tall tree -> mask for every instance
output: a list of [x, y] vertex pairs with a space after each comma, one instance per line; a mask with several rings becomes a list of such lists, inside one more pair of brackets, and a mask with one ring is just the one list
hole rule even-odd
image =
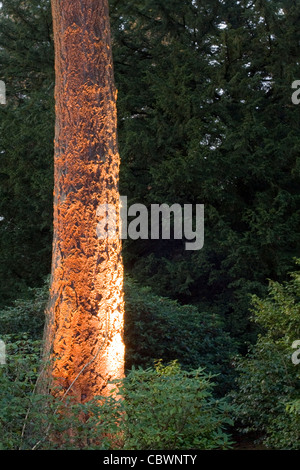
[[95, 396], [106, 392], [109, 380], [123, 375], [124, 349], [122, 336], [123, 328], [123, 269], [121, 255], [121, 245], [117, 229], [114, 237], [101, 238], [97, 234], [97, 227], [102, 217], [98, 208], [110, 204], [115, 205], [118, 221], [118, 208], [119, 196], [118, 187], [119, 157], [117, 145], [116, 118], [116, 92], [114, 84], [108, 4], [107, 0], [92, 2], [81, 0], [52, 0], [52, 7], [56, 73], [55, 96], [56, 108], [55, 150], [54, 229], [51, 286], [51, 293], [48, 307], [45, 334], [45, 353], [52, 356], [51, 375], [55, 386], [61, 387], [64, 394], [70, 392], [78, 402], [83, 402]]

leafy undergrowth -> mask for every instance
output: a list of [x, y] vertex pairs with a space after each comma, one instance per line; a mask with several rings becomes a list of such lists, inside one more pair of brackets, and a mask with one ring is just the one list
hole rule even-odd
[[212, 378], [201, 369], [187, 372], [183, 371], [176, 361], [164, 366], [160, 360], [155, 367], [146, 370], [133, 368], [125, 379], [115, 383], [120, 398], [115, 398], [114, 389], [109, 397], [98, 397], [85, 404], [73, 403], [71, 398], [66, 397], [61, 401], [50, 396], [39, 395], [35, 392], [38, 367], [37, 344], [31, 344], [24, 338], [9, 345], [10, 358], [7, 365], [0, 368], [0, 386], [2, 391], [0, 402], [0, 435], [1, 449], [17, 450], [78, 449], [127, 449], [131, 450], [182, 449], [229, 449], [232, 444], [227, 428], [232, 425], [232, 409], [225, 399], [215, 399], [212, 394], [213, 383]]

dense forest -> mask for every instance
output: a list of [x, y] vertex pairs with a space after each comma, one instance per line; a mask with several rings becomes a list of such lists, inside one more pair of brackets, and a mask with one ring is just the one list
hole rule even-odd
[[[293, 83], [300, 78], [299, 56], [300, 42], [300, 4], [293, 0], [228, 0], [110, 0], [110, 12], [115, 80], [118, 91], [118, 141], [121, 160], [120, 175], [120, 194], [128, 198], [128, 204], [203, 204], [205, 208], [205, 236], [203, 249], [187, 251], [184, 239], [124, 239], [126, 377], [123, 384], [127, 405], [107, 400], [100, 411], [94, 402], [85, 405], [92, 418], [87, 419], [83, 432], [77, 406], [71, 420], [69, 412], [58, 420], [56, 400], [36, 393], [45, 310], [48, 294], [53, 232], [53, 189], [54, 91], [55, 79], [53, 38], [50, 0], [2, 0], [0, 12], [0, 78], [6, 85], [6, 105], [0, 105], [0, 336], [6, 345], [7, 361], [0, 368], [0, 449], [65, 448], [190, 449], [234, 448], [246, 439], [253, 448], [300, 450], [300, 365], [295, 345], [300, 339], [300, 274], [298, 266], [300, 255], [300, 158], [300, 116]], [[49, 439], [50, 430], [64, 434], [64, 439]], [[129, 419], [116, 426], [123, 416], [123, 405]], [[94, 438], [96, 428], [105, 439]], [[75, 433], [69, 437], [70, 420]]]

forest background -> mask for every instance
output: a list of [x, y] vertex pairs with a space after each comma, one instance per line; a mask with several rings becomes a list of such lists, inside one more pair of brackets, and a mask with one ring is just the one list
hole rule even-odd
[[[299, 278], [296, 273], [299, 254], [299, 185], [300, 109], [292, 100], [292, 83], [299, 78], [300, 4], [291, 0], [230, 1], [210, 0], [195, 1], [177, 0], [110, 0], [110, 9], [116, 86], [118, 90], [118, 139], [121, 158], [120, 194], [128, 197], [128, 204], [205, 204], [205, 241], [202, 250], [186, 252], [184, 240], [123, 240], [123, 254], [126, 277], [126, 366], [129, 371], [133, 366], [152, 367], [154, 359], [177, 360], [186, 370], [201, 367], [216, 375], [217, 396], [234, 395], [233, 401], [243, 407], [236, 417], [244, 430], [263, 433], [264, 442], [276, 448], [299, 448], [299, 438], [295, 437], [299, 419], [299, 371], [290, 359], [292, 342], [299, 339]], [[0, 107], [0, 335], [16, 335], [10, 338], [19, 355], [41, 338], [52, 247], [54, 101], [54, 57], [50, 0], [3, 0], [0, 15], [0, 79], [6, 83], [7, 104]], [[253, 396], [257, 408], [248, 402]]]

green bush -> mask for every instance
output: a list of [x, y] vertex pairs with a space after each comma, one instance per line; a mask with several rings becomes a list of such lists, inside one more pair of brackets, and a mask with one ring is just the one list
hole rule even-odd
[[239, 375], [237, 392], [232, 394], [234, 404], [239, 407], [238, 418], [242, 432], [255, 432], [260, 434], [265, 445], [275, 449], [300, 449], [300, 411], [298, 406], [300, 395], [300, 365], [293, 364], [292, 359], [293, 350], [292, 345], [294, 341], [300, 339], [300, 323], [299, 319], [300, 309], [299, 297], [300, 293], [300, 273], [296, 272], [291, 275], [291, 279], [285, 283], [270, 282], [269, 293], [266, 299], [253, 298], [253, 320], [261, 327], [261, 332], [255, 345], [251, 347], [247, 357], [239, 358], [236, 365]]
[[123, 424], [124, 440], [124, 448], [132, 450], [189, 449], [228, 449], [231, 443], [230, 438], [226, 431], [226, 427], [233, 424], [231, 419], [232, 409], [224, 399], [218, 400], [214, 399], [212, 395], [213, 384], [210, 377], [201, 369], [188, 372], [182, 370], [176, 360], [165, 366], [159, 360], [154, 368], [144, 369], [133, 369], [123, 381], [119, 387], [124, 399], [125, 420]]
[[[200, 311], [194, 306], [188, 305], [182, 306], [176, 301], [154, 295], [149, 288], [139, 286], [132, 279], [125, 279], [125, 332], [126, 354], [126, 369], [131, 370], [132, 366], [146, 368], [153, 367], [155, 360], [162, 359], [165, 363], [177, 359], [184, 370], [191, 370], [201, 367], [215, 375], [216, 387], [214, 393], [222, 396], [231, 389], [234, 375], [234, 370], [232, 366], [232, 359], [236, 353], [236, 344], [226, 331], [220, 317], [215, 314]], [[48, 280], [43, 287], [29, 290], [26, 299], [20, 299], [15, 301], [12, 306], [0, 310], [0, 338], [5, 334], [21, 334], [26, 333], [33, 341], [42, 339], [44, 323], [44, 313], [48, 297]]]
[[0, 450], [52, 450], [61, 449], [65, 450], [74, 449], [108, 449], [117, 444], [114, 436], [118, 431], [118, 424], [122, 408], [112, 397], [98, 398], [86, 404], [75, 404], [70, 397], [65, 397], [61, 400], [52, 396], [38, 393], [38, 387], [42, 365], [40, 357], [41, 342], [31, 340], [25, 334], [17, 336], [11, 335], [3, 336], [6, 344], [7, 356], [6, 364], [0, 366]]
[[38, 398], [33, 395], [39, 372], [41, 351], [41, 342], [44, 324], [44, 312], [48, 296], [48, 280], [42, 288], [28, 289], [26, 298], [16, 300], [11, 306], [0, 309], [0, 339], [4, 341], [6, 345], [7, 364], [0, 366], [0, 449], [18, 449], [23, 439], [22, 433], [28, 410], [33, 410], [32, 402]]
[[48, 297], [49, 287], [48, 279], [41, 288], [32, 288], [28, 289], [26, 298], [19, 299], [15, 300], [11, 306], [5, 307], [0, 310], [0, 337], [6, 334], [14, 334], [16, 335], [25, 333], [33, 340], [41, 339], [43, 332], [45, 318], [44, 313]]
[[[85, 405], [71, 403], [66, 397], [61, 403], [52, 397], [37, 394], [36, 387], [41, 366], [40, 359], [45, 308], [48, 296], [48, 283], [42, 288], [30, 290], [27, 299], [18, 300], [11, 306], [0, 311], [0, 337], [5, 341], [7, 350], [7, 364], [0, 367], [0, 441], [2, 449], [101, 449], [120, 448], [133, 449], [152, 448], [156, 449], [169, 448], [228, 448], [230, 440], [224, 428], [229, 425], [232, 412], [225, 401], [216, 399], [216, 388], [229, 387], [230, 367], [233, 345], [217, 316], [199, 312], [195, 307], [180, 305], [176, 302], [153, 295], [149, 289], [138, 287], [133, 281], [126, 281], [126, 294], [125, 338], [127, 345], [127, 377], [119, 385], [125, 399], [116, 402], [111, 396], [106, 399], [99, 397]], [[170, 365], [166, 366], [159, 362], [153, 367], [157, 358]], [[52, 436], [60, 436], [57, 440]]]
[[149, 288], [138, 286], [132, 279], [127, 279], [125, 285], [125, 332], [126, 354], [126, 367], [129, 371], [133, 366], [145, 368], [153, 367], [155, 360], [161, 359], [166, 363], [177, 359], [184, 370], [196, 369], [200, 367], [215, 375], [216, 393], [221, 396], [232, 387], [234, 370], [232, 364], [232, 359], [236, 352], [236, 344], [225, 330], [222, 322], [218, 315], [200, 311], [195, 306], [189, 305], [182, 306], [176, 301], [154, 295]]
[[13, 450], [19, 446], [22, 434], [22, 431], [27, 411], [30, 407], [30, 400], [36, 384], [40, 362], [40, 342], [29, 339], [26, 334], [16, 336], [8, 335], [2, 337], [6, 345], [6, 365], [0, 365], [0, 450], [6, 449]]
[[132, 369], [125, 378], [116, 384], [121, 398], [115, 399], [113, 393], [107, 397], [98, 397], [85, 404], [73, 404], [71, 398], [65, 396], [63, 400], [56, 399], [49, 395], [36, 394], [36, 385], [39, 378], [40, 363], [39, 354], [40, 343], [32, 341], [25, 337], [7, 343], [8, 359], [6, 366], [0, 366], [0, 450], [26, 450], [37, 449], [42, 450], [101, 449], [153, 450], [160, 449], [226, 449], [230, 447], [231, 441], [227, 429], [232, 423], [233, 410], [224, 399], [218, 400], [212, 397], [212, 377], [201, 369], [187, 372], [182, 370], [176, 360], [165, 367], [160, 360], [153, 369]]

